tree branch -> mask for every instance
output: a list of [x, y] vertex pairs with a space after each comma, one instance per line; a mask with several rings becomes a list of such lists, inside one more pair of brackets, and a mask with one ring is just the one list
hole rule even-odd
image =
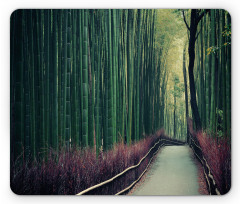
[[196, 21], [196, 24], [200, 23], [199, 22], [206, 13], [210, 12], [210, 9], [207, 9], [203, 11], [198, 17]]
[[184, 10], [182, 10], [183, 18], [185, 23], [188, 30], [190, 30], [190, 28], [187, 23], [186, 20], [184, 12]]
[[201, 27], [195, 38], [196, 41], [199, 35], [202, 30], [202, 25]]

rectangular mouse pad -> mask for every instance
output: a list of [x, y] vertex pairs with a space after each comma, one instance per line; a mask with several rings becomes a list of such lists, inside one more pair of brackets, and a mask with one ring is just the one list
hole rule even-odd
[[224, 195], [231, 189], [231, 19], [228, 11], [217, 9], [19, 9], [12, 13], [10, 19], [10, 185], [13, 192], [19, 195], [199, 195]]

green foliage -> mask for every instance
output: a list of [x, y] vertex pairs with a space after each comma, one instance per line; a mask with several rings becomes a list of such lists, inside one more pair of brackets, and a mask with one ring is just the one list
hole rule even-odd
[[[30, 151], [33, 159], [40, 158], [51, 148], [57, 152], [62, 149], [91, 147], [95, 149], [97, 155], [100, 149], [106, 150], [112, 147], [118, 142], [124, 142], [131, 144], [146, 135], [150, 134], [162, 127], [164, 120], [160, 122], [164, 109], [165, 89], [167, 81], [166, 63], [167, 53], [159, 51], [170, 42], [166, 32], [159, 37], [157, 31], [162, 25], [156, 23], [161, 16], [154, 10], [71, 10], [20, 10], [13, 15], [11, 28], [15, 29], [11, 36], [11, 51], [12, 55], [11, 62], [11, 107], [13, 107], [11, 115], [11, 129], [16, 130], [21, 134], [11, 133], [13, 159], [17, 158], [24, 149], [25, 154]], [[163, 19], [168, 19], [166, 11]], [[168, 28], [173, 31], [174, 25]], [[173, 18], [175, 14], [170, 12]]]
[[225, 30], [223, 31], [222, 32], [223, 36], [228, 38], [231, 39], [231, 24], [227, 25], [224, 26]]
[[[56, 151], [62, 148], [84, 148], [89, 146], [95, 149], [98, 155], [100, 149], [107, 150], [119, 142], [131, 144], [165, 126], [168, 135], [174, 135], [179, 138], [183, 138], [186, 133], [186, 129], [182, 130], [186, 123], [184, 115], [184, 81], [182, 71], [183, 47], [187, 38], [185, 25], [182, 16], [181, 10], [166, 9], [162, 10], [143, 9], [139, 10], [124, 9], [116, 10], [19, 10], [12, 15], [11, 24], [11, 150], [14, 160], [20, 155], [32, 155], [32, 159], [41, 158], [51, 147]], [[216, 13], [219, 18], [213, 20], [209, 15], [205, 16], [205, 22], [199, 25], [201, 40], [197, 41], [196, 67], [195, 71], [198, 99], [199, 103], [204, 104], [204, 95], [206, 95], [206, 102], [210, 110], [218, 110], [210, 116], [224, 121], [222, 126], [217, 126], [219, 131], [230, 132], [230, 106], [230, 64], [231, 28], [230, 17], [224, 12], [220, 14]], [[213, 77], [215, 64], [222, 64], [217, 76]], [[211, 100], [216, 91], [216, 100], [210, 105]], [[208, 113], [203, 104], [200, 111]], [[187, 21], [189, 21], [188, 10], [185, 10]], [[220, 96], [228, 97], [221, 103]], [[227, 20], [226, 24], [221, 23], [219, 19]], [[211, 26], [216, 32], [211, 32], [210, 25], [211, 19]], [[212, 85], [221, 89], [214, 90]], [[221, 40], [216, 40], [217, 36], [221, 36]], [[187, 64], [188, 59], [186, 54], [185, 60]], [[201, 113], [201, 117], [208, 118]], [[220, 88], [221, 80], [224, 82]]]
[[231, 24], [229, 25], [224, 26], [224, 29], [226, 30], [222, 31], [222, 36], [225, 37], [226, 37], [226, 42], [225, 42], [217, 47], [218, 46], [212, 46], [208, 48], [207, 49], [207, 55], [209, 55], [213, 53], [214, 54], [221, 49], [225, 49], [224, 48], [231, 45]]
[[[198, 102], [200, 105], [201, 119], [206, 121], [205, 127], [210, 135], [217, 135], [220, 137], [230, 136], [230, 114], [231, 116], [230, 99], [229, 94], [231, 93], [230, 89], [230, 80], [231, 66], [230, 62], [231, 50], [231, 27], [230, 16], [226, 11], [213, 9], [215, 10], [210, 10], [211, 15], [206, 15], [200, 28], [202, 32], [200, 34], [201, 40], [197, 40], [196, 45], [196, 69], [203, 71], [195, 73], [200, 75], [196, 80], [198, 96]], [[202, 79], [203, 83], [201, 84]]]

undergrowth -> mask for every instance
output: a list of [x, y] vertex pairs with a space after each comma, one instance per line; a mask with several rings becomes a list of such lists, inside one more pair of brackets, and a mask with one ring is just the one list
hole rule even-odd
[[[76, 150], [71, 150], [67, 152], [62, 151], [57, 154], [52, 151], [49, 155], [47, 161], [37, 162], [31, 165], [24, 164], [17, 168], [12, 162], [11, 167], [11, 174], [10, 183], [12, 191], [17, 194], [22, 194], [26, 195], [31, 194], [60, 195], [58, 194], [67, 195], [71, 195], [76, 194], [92, 186], [111, 178], [124, 170], [128, 167], [137, 164], [140, 160], [156, 142], [161, 136], [163, 139], [163, 129], [155, 134], [144, 139], [129, 146], [122, 144], [115, 145], [114, 148], [106, 152], [101, 152], [97, 158], [95, 153], [92, 149], [88, 148]], [[136, 170], [131, 170], [125, 175], [108, 185], [102, 189], [89, 193], [92, 194], [114, 194], [131, 184], [143, 171], [146, 167], [153, 152], [152, 152]]]
[[230, 142], [227, 138], [219, 137], [212, 137], [206, 134], [207, 133], [198, 132], [196, 135], [204, 155], [209, 165], [214, 178], [216, 182], [217, 186], [221, 193], [221, 194], [225, 194], [230, 190], [231, 186], [231, 147]]

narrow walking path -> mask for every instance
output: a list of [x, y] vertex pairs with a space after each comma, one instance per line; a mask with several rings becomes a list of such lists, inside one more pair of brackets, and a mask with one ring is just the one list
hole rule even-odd
[[141, 185], [135, 189], [131, 195], [200, 195], [198, 191], [199, 186], [198, 181], [198, 171], [196, 166], [194, 162], [191, 157], [190, 147], [186, 146], [167, 146], [162, 149], [161, 153], [158, 154], [156, 159], [152, 167], [148, 173], [147, 173], [145, 181]]

